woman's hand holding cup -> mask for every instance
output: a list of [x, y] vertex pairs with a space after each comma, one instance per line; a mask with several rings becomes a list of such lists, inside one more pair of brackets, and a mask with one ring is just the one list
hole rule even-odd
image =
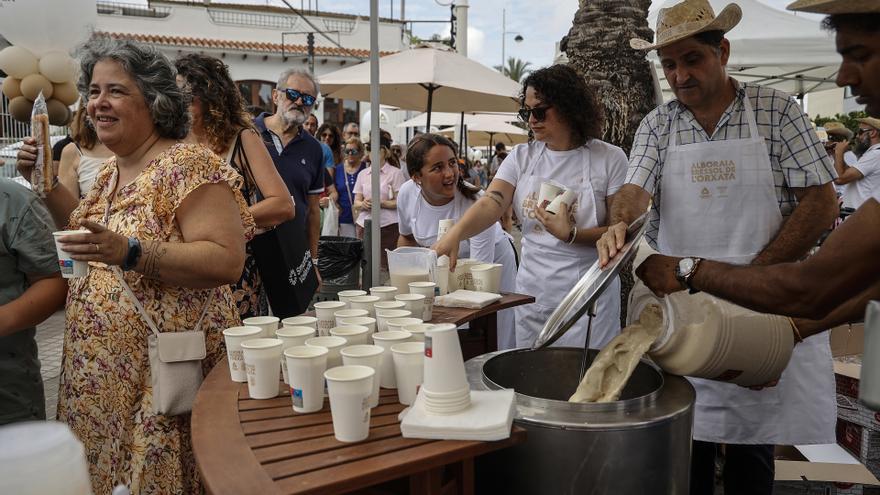
[[128, 238], [112, 231], [100, 224], [82, 219], [80, 225], [92, 232], [80, 234], [73, 234], [65, 236], [59, 241], [65, 251], [71, 254], [71, 258], [79, 261], [98, 262], [110, 265], [123, 265], [128, 254]]
[[535, 209], [536, 217], [551, 235], [564, 242], [568, 241], [571, 234], [573, 223], [568, 205], [562, 202], [559, 206], [557, 214], [547, 212], [545, 208], [539, 205]]

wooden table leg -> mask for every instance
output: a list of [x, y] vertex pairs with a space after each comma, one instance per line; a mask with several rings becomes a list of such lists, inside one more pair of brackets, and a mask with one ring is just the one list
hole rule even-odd
[[442, 491], [442, 484], [443, 466], [437, 468], [433, 468], [423, 472], [410, 476], [410, 488], [409, 493], [412, 495], [441, 495]]
[[459, 493], [462, 495], [475, 495], [475, 477], [474, 458], [469, 458], [464, 460], [460, 463], [461, 469], [459, 480]]

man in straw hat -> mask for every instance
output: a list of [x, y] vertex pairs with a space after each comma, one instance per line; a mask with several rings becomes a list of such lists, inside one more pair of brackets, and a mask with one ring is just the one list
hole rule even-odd
[[[643, 119], [634, 140], [626, 184], [619, 190], [612, 203], [610, 227], [597, 244], [602, 264], [622, 248], [626, 227], [654, 201], [647, 237], [651, 246], [666, 255], [697, 256], [739, 264], [769, 264], [796, 260], [806, 254], [838, 213], [832, 182], [835, 171], [808, 119], [790, 95], [774, 89], [739, 83], [725, 73], [731, 45], [723, 35], [737, 25], [743, 13], [737, 4], [729, 4], [716, 16], [708, 0], [687, 0], [658, 12], [655, 43], [633, 38], [630, 46], [641, 51], [656, 50], [675, 99], [660, 106]], [[797, 346], [778, 384], [755, 391], [725, 382], [691, 379], [697, 392], [690, 493], [713, 494], [715, 458], [721, 444], [726, 444], [724, 483], [726, 494], [771, 494], [774, 475], [773, 445], [835, 442], [836, 408], [828, 335], [823, 335]], [[678, 268], [679, 279], [686, 285], [701, 259], [686, 257]]]
[[[880, 299], [880, 204], [880, 193], [875, 191], [848, 220], [832, 232], [819, 251], [804, 261], [766, 266], [742, 266], [705, 260], [691, 274], [686, 285], [695, 290], [702, 290], [755, 310], [797, 317], [793, 321], [797, 335], [805, 338], [842, 323], [862, 320], [868, 300]], [[836, 33], [837, 50], [843, 58], [837, 77], [838, 86], [849, 86], [859, 103], [866, 105], [866, 112], [874, 118], [880, 117], [880, 0], [800, 0], [787, 7], [792, 10], [830, 14], [822, 24]], [[638, 269], [638, 274], [653, 291], [661, 296], [684, 288], [673, 273], [681, 259], [676, 257], [652, 255]]]

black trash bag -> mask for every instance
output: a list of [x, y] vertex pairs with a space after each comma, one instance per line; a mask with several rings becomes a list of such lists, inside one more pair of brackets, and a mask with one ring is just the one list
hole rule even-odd
[[363, 253], [363, 245], [361, 240], [356, 238], [335, 236], [323, 236], [319, 238], [318, 251], [318, 269], [323, 279], [332, 279], [344, 276], [359, 267]]

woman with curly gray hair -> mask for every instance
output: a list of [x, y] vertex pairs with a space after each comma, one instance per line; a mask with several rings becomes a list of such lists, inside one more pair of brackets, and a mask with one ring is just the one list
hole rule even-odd
[[[449, 254], [454, 263], [460, 242], [481, 232], [497, 221], [511, 204], [522, 223], [522, 254], [516, 282], [517, 292], [534, 295], [536, 303], [516, 308], [516, 347], [530, 346], [560, 301], [597, 259], [596, 241], [607, 228], [607, 214], [612, 197], [623, 184], [627, 167], [627, 157], [620, 148], [599, 140], [603, 117], [593, 91], [573, 69], [564, 65], [553, 65], [533, 72], [526, 77], [522, 86], [520, 116], [530, 127], [530, 142], [516, 146], [500, 166], [485, 195], [433, 246], [439, 254]], [[619, 332], [619, 285], [616, 279], [599, 300], [589, 347], [602, 347]], [[559, 345], [583, 346], [586, 336], [586, 318], [557, 341]], [[554, 212], [546, 210], [554, 196], [542, 197], [544, 191], [565, 192], [570, 204], [562, 203]]]
[[[128, 41], [94, 40], [80, 49], [81, 77], [78, 86], [87, 98], [87, 112], [94, 123], [98, 139], [114, 153], [96, 178], [94, 186], [80, 203], [60, 184], [47, 195], [46, 203], [57, 224], [88, 231], [62, 237], [63, 248], [76, 260], [89, 262], [89, 271], [85, 277], [71, 278], [67, 302], [62, 383], [59, 393], [58, 420], [66, 422], [85, 445], [94, 493], [110, 493], [117, 484], [127, 485], [133, 493], [199, 493], [199, 479], [191, 449], [189, 414], [162, 413], [154, 399], [147, 345], [150, 334], [201, 330], [207, 354], [202, 363], [206, 371], [223, 357], [221, 330], [240, 323], [229, 285], [238, 281], [243, 268], [245, 240], [253, 233], [254, 222], [239, 191], [242, 179], [221, 158], [202, 146], [182, 143], [189, 127], [189, 97], [176, 86], [174, 66], [157, 50]], [[29, 178], [36, 149], [28, 144], [18, 153], [19, 168]]]

